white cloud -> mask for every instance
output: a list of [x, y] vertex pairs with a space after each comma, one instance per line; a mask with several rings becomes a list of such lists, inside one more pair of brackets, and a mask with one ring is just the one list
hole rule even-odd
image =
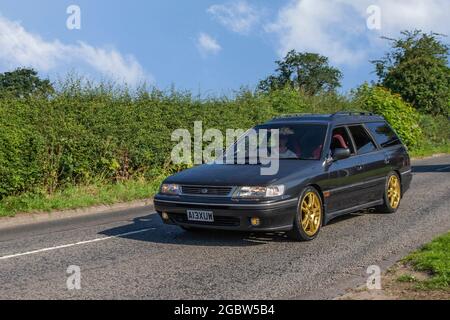
[[441, 33], [450, 33], [450, 25], [448, 22], [448, 15], [450, 11], [450, 1], [446, 0], [398, 0], [394, 1], [390, 0], [362, 0], [358, 1], [344, 0], [339, 0], [340, 2], [350, 4], [358, 11], [361, 16], [366, 17], [366, 9], [371, 5], [376, 5], [380, 7], [381, 11], [381, 21], [382, 27], [381, 32], [389, 36], [396, 35], [402, 30], [420, 29], [426, 32], [431, 31]]
[[152, 77], [146, 73], [142, 67], [135, 58], [131, 55], [124, 56], [119, 52], [113, 49], [109, 49], [97, 48], [83, 42], [79, 42], [76, 44], [65, 44], [57, 40], [51, 41], [47, 41], [43, 39], [38, 35], [29, 32], [22, 27], [20, 23], [11, 21], [4, 17], [0, 16], [0, 63], [8, 68], [23, 67], [33, 67], [40, 71], [48, 72], [75, 63], [79, 63], [86, 64], [101, 74], [118, 81], [123, 81], [131, 85], [135, 85], [143, 81], [153, 81]]
[[251, 30], [259, 21], [261, 16], [261, 12], [257, 9], [249, 4], [245, 1], [235, 1], [224, 4], [218, 4], [210, 6], [207, 11], [209, 13], [220, 23], [227, 28], [234, 32], [244, 34], [248, 34]]
[[360, 48], [353, 50], [349, 49], [348, 45], [350, 41], [350, 30], [357, 27], [355, 23], [349, 17], [348, 8], [344, 8], [339, 1], [319, 0], [300, 0], [292, 3], [280, 10], [276, 22], [266, 27], [266, 31], [274, 32], [278, 35], [280, 44], [279, 51], [279, 55], [284, 55], [292, 49], [315, 52], [323, 54], [329, 57], [331, 61], [339, 64], [351, 61], [361, 60], [364, 56], [364, 50]]
[[127, 83], [134, 85], [146, 80], [152, 82], [155, 80], [150, 76], [146, 75], [142, 67], [133, 55], [128, 55], [124, 56], [116, 50], [109, 50], [93, 47], [83, 42], [79, 42], [79, 45], [73, 49], [76, 56], [80, 57], [87, 63], [101, 73], [109, 76], [113, 78], [123, 79]]
[[[450, 34], [450, 25], [447, 21], [447, 16], [450, 11], [450, 0], [362, 0], [358, 1], [348, 0], [296, 0], [281, 8], [275, 21], [265, 27], [266, 31], [273, 33], [277, 36], [279, 45], [278, 50], [281, 56], [292, 49], [316, 52], [328, 56], [333, 63], [340, 64], [354, 65], [367, 60], [370, 54], [377, 50], [382, 43], [379, 39], [381, 35], [397, 37], [402, 30], [421, 29], [425, 32], [433, 31], [443, 33]], [[366, 26], [368, 15], [366, 9], [372, 5], [378, 5], [381, 10], [381, 30], [369, 30]]]
[[203, 56], [205, 56], [209, 54], [216, 54], [221, 51], [222, 47], [219, 44], [214, 38], [209, 35], [205, 33], [200, 33], [198, 38], [197, 41], [197, 46], [200, 52]]

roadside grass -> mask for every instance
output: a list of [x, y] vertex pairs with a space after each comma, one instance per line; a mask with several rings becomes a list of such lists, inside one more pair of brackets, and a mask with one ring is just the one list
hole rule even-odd
[[430, 144], [432, 143], [420, 145], [421, 146], [409, 151], [411, 157], [426, 157], [435, 154], [447, 153], [450, 154], [450, 142], [446, 143], [440, 144]]
[[410, 254], [398, 262], [383, 274], [382, 279], [382, 290], [369, 290], [366, 285], [349, 290], [349, 292], [336, 299], [343, 300], [444, 300], [448, 301], [450, 298], [450, 231], [425, 245], [420, 249]]
[[427, 280], [419, 281], [415, 277], [408, 275], [404, 275], [396, 279], [401, 282], [414, 282], [417, 289], [443, 290], [450, 291], [450, 232], [434, 240], [417, 251], [404, 258], [402, 262], [411, 266], [414, 270], [428, 273], [430, 276]]
[[412, 283], [417, 282], [417, 278], [415, 276], [408, 274], [403, 274], [397, 278], [397, 281], [407, 283]]
[[13, 216], [18, 213], [45, 212], [49, 212], [57, 210], [65, 210], [83, 208], [98, 205], [109, 205], [117, 203], [127, 202], [149, 198], [155, 194], [163, 178], [161, 177], [151, 181], [143, 179], [127, 181], [113, 184], [98, 182], [90, 185], [72, 186], [66, 188], [55, 192], [51, 194], [39, 193], [28, 193], [16, 196], [6, 197], [0, 201], [0, 217]]

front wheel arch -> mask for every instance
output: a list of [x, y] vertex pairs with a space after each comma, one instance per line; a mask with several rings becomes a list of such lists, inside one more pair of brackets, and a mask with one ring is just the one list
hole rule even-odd
[[[321, 187], [319, 185], [315, 184], [311, 184], [306, 187], [310, 187], [315, 188], [319, 195], [321, 199], [322, 203], [322, 224], [323, 226], [327, 225], [327, 221], [328, 222], [326, 218], [326, 207], [324, 194]], [[302, 191], [302, 193], [304, 189], [303, 187]]]
[[[292, 230], [288, 233], [289, 237], [297, 241], [309, 241], [313, 240], [317, 237], [320, 232], [321, 228], [324, 224], [324, 220], [325, 216], [324, 213], [323, 196], [320, 190], [313, 185], [309, 185], [303, 188], [298, 198], [298, 202], [296, 207], [296, 211], [294, 217], [293, 226]], [[308, 234], [308, 230], [302, 226], [303, 216], [303, 211], [301, 207], [306, 198], [309, 193], [314, 193], [315, 197], [310, 198], [309, 201], [317, 200], [315, 208], [314, 205], [308, 209], [310, 215], [309, 220], [313, 225], [308, 224], [308, 227], [316, 227], [317, 231], [313, 234]], [[320, 221], [313, 222], [317, 217], [317, 204], [320, 204]], [[299, 214], [302, 215], [299, 218]]]

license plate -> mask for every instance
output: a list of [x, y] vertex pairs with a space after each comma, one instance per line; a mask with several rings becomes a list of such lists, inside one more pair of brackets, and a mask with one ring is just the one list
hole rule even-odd
[[196, 210], [187, 210], [187, 216], [189, 221], [208, 222], [214, 222], [213, 212], [212, 211]]

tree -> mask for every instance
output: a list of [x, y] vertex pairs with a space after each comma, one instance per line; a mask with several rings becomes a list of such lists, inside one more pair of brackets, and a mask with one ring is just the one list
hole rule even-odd
[[52, 85], [49, 80], [45, 79], [40, 79], [37, 72], [32, 69], [23, 68], [19, 68], [11, 72], [0, 73], [0, 96], [6, 94], [12, 95], [19, 98], [24, 98], [30, 96], [44, 96], [46, 97], [53, 93], [54, 89]]
[[328, 92], [333, 91], [340, 86], [340, 81], [342, 77], [342, 73], [336, 68], [329, 66], [328, 62], [328, 58], [314, 53], [299, 53], [292, 49], [283, 60], [275, 62], [279, 66], [276, 70], [276, 74], [272, 75], [260, 82], [258, 88], [262, 91], [267, 91], [279, 89], [288, 86], [304, 92], [310, 95], [315, 95], [321, 92]]
[[448, 64], [449, 47], [441, 42], [439, 38], [443, 35], [432, 33], [426, 34], [419, 30], [412, 31], [403, 31], [401, 38], [397, 39], [383, 38], [391, 41], [391, 51], [386, 54], [382, 59], [373, 61], [380, 84], [395, 93], [400, 94], [403, 99], [422, 112], [430, 113], [435, 115], [440, 114], [448, 115], [450, 111], [450, 71]]

